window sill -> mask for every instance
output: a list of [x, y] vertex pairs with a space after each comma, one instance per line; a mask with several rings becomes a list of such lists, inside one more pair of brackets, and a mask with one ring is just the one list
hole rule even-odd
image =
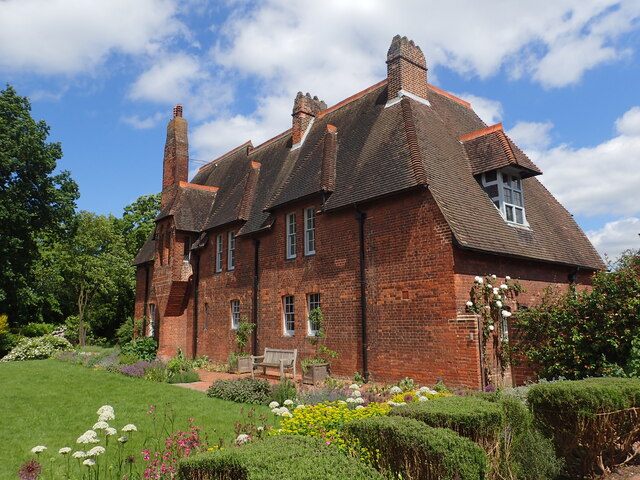
[[530, 226], [527, 224], [519, 224], [515, 222], [511, 222], [507, 220], [505, 220], [506, 224], [511, 227], [520, 229], [530, 231], [532, 230]]

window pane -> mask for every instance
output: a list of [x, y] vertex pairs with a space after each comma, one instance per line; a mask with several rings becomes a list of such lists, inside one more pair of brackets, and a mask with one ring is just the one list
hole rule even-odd
[[506, 216], [507, 221], [513, 221], [514, 219], [513, 208], [514, 207], [506, 205], [508, 206], [505, 206]]
[[504, 201], [507, 203], [513, 203], [512, 196], [512, 190], [508, 188], [504, 188]]
[[228, 259], [227, 270], [231, 270], [235, 269], [235, 236], [234, 232], [228, 232]]
[[513, 187], [519, 190], [521, 190], [521, 182], [520, 178], [514, 176], [513, 179]]
[[506, 185], [510, 185], [510, 179], [509, 175], [503, 173], [502, 176], [503, 183]]
[[518, 206], [523, 206], [522, 199], [522, 195], [520, 192], [514, 191], [513, 194], [513, 203]]
[[295, 328], [294, 299], [294, 296], [284, 296], [283, 299], [284, 325], [284, 329], [286, 334], [292, 335], [294, 334]]
[[492, 171], [487, 172], [484, 174], [485, 178], [485, 182], [495, 182], [497, 179], [497, 172], [496, 170], [492, 170]]
[[320, 308], [320, 293], [315, 293], [307, 295], [307, 302], [308, 326], [308, 333], [313, 336], [318, 330], [320, 326], [315, 322], [314, 322], [309, 318], [311, 311], [315, 310]]
[[217, 237], [216, 244], [216, 271], [219, 272], [222, 270], [223, 247], [223, 239], [222, 235], [218, 235]]
[[520, 224], [524, 224], [523, 214], [523, 210], [519, 208], [515, 208], [516, 220], [516, 222]]
[[240, 304], [239, 300], [232, 300], [231, 303], [231, 312], [232, 328], [236, 330], [239, 326], [240, 320]]
[[313, 208], [307, 208], [304, 213], [305, 221], [305, 255], [315, 254], [315, 212]]
[[287, 245], [286, 258], [296, 258], [296, 217], [295, 213], [292, 213], [287, 216]]

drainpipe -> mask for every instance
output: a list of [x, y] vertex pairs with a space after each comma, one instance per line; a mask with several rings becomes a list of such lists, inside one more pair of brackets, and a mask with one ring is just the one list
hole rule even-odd
[[253, 341], [252, 348], [254, 357], [258, 355], [258, 303], [259, 281], [259, 254], [260, 240], [253, 237], [254, 251], [254, 266], [253, 289], [253, 299], [252, 297], [253, 306], [252, 310], [253, 316], [252, 320], [255, 327], [253, 333]]
[[483, 392], [486, 386], [485, 372], [484, 357], [483, 353], [484, 333], [482, 317], [480, 315], [476, 315], [477, 319], [478, 333], [477, 337], [478, 341], [479, 357], [480, 372], [481, 386]]
[[368, 363], [368, 348], [367, 325], [367, 310], [366, 306], [367, 302], [366, 291], [365, 241], [364, 232], [364, 228], [366, 217], [366, 213], [358, 211], [356, 205], [356, 219], [358, 220], [359, 234], [360, 271], [360, 301], [362, 325], [362, 358], [363, 378], [365, 383], [368, 383], [369, 376]]
[[193, 249], [192, 253], [195, 257], [193, 277], [194, 283], [194, 301], [193, 324], [193, 359], [197, 358], [197, 347], [198, 325], [199, 297], [199, 278], [200, 256], [199, 252]]
[[[145, 292], [143, 308], [143, 320], [142, 333], [142, 337], [146, 337], [147, 333], [147, 324], [149, 292], [150, 282], [149, 265], [147, 262], [145, 265]], [[135, 318], [134, 321], [134, 335], [135, 333]]]

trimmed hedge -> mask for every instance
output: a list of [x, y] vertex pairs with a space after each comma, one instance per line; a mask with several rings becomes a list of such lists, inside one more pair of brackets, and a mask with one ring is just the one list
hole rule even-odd
[[462, 436], [468, 438], [477, 443], [488, 452], [494, 450], [499, 443], [500, 434], [505, 423], [505, 415], [500, 405], [479, 398], [456, 396], [438, 398], [425, 402], [414, 403], [394, 408], [389, 415], [406, 417], [421, 421], [432, 427], [450, 428]]
[[333, 480], [384, 480], [383, 476], [371, 467], [340, 453], [335, 447], [326, 445], [321, 439], [297, 436], [276, 436], [235, 448], [200, 454], [180, 460], [178, 478], [185, 480], [271, 480], [276, 479], [299, 480], [315, 480], [329, 478]]
[[271, 396], [271, 389], [269, 381], [250, 378], [249, 377], [231, 380], [219, 380], [214, 382], [207, 391], [208, 396], [241, 403], [262, 404], [266, 404], [269, 400]]
[[592, 474], [599, 468], [601, 473], [624, 462], [631, 451], [634, 443], [640, 441], [640, 378], [591, 378], [585, 380], [557, 382], [535, 385], [530, 389], [527, 399], [535, 416], [536, 421], [543, 431], [552, 437], [557, 451], [566, 460], [568, 474], [573, 477], [580, 477]]
[[378, 454], [373, 456], [372, 464], [389, 478], [416, 480], [427, 479], [460, 480], [471, 479], [476, 480], [488, 477], [488, 463], [486, 454], [477, 444], [449, 429], [431, 427], [420, 421], [409, 418], [395, 417], [384, 417], [365, 418], [345, 424], [344, 431], [348, 442], [351, 436], [356, 438], [362, 447]]

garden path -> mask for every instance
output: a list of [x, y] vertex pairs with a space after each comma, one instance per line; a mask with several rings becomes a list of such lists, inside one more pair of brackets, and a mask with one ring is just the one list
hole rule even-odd
[[[245, 377], [250, 377], [251, 373], [243, 374], [238, 374], [222, 372], [213, 372], [202, 369], [198, 369], [197, 372], [200, 377], [201, 381], [190, 383], [179, 383], [174, 385], [195, 390], [206, 391], [213, 382], [219, 380], [237, 379]], [[265, 379], [272, 384], [276, 384], [280, 381], [279, 377], [267, 375], [255, 374], [255, 378]], [[301, 383], [301, 376], [299, 375], [295, 378], [296, 383]]]

